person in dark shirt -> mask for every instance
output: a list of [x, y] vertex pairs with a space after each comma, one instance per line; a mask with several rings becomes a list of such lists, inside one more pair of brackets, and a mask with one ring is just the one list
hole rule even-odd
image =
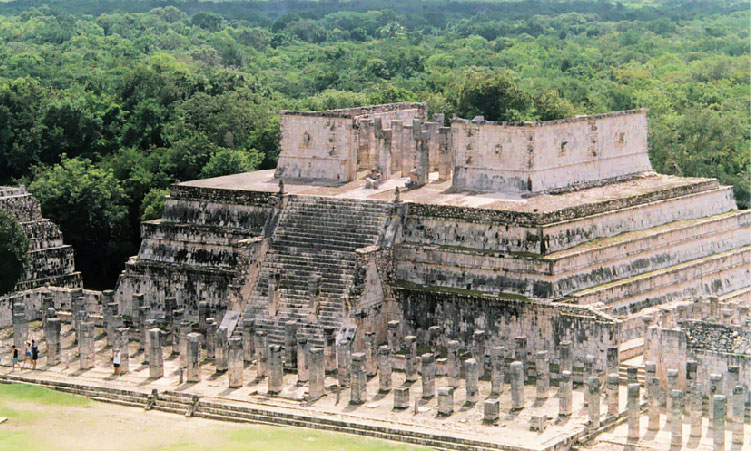
[[39, 350], [37, 345], [34, 340], [32, 340], [31, 345], [31, 350], [32, 370], [36, 369], [37, 360], [39, 355]]
[[12, 359], [12, 372], [14, 371], [18, 363], [19, 357], [19, 352], [17, 348], [16, 348], [14, 344], [11, 349]]

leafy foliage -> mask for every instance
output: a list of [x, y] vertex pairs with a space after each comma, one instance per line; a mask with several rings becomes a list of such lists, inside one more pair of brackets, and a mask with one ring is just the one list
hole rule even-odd
[[7, 212], [0, 210], [0, 296], [1, 296], [11, 291], [24, 275], [24, 267], [28, 262], [28, 257], [27, 252], [29, 248], [29, 241], [24, 233], [23, 229], [16, 219]]

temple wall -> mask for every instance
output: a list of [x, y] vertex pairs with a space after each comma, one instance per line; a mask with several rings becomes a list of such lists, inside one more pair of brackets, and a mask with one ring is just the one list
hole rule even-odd
[[540, 192], [584, 186], [596, 182], [616, 179], [651, 170], [647, 150], [647, 117], [645, 109], [541, 123], [530, 122], [514, 124], [458, 120], [452, 121], [452, 135], [455, 166], [453, 190]]

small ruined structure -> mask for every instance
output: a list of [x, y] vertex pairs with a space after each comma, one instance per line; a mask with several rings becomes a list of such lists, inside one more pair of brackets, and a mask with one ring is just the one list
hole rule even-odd
[[16, 291], [20, 291], [42, 287], [46, 285], [71, 288], [82, 287], [81, 273], [76, 271], [74, 265], [74, 251], [70, 245], [64, 244], [62, 234], [58, 226], [48, 219], [43, 218], [39, 201], [22, 186], [18, 187], [6, 187], [0, 186], [0, 209], [9, 213], [18, 220], [30, 242], [30, 248], [28, 252], [30, 259], [30, 264], [26, 267], [24, 277], [16, 284]]

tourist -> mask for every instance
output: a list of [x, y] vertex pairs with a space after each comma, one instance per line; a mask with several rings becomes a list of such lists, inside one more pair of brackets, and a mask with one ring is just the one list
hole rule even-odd
[[35, 370], [39, 353], [38, 347], [34, 340], [32, 338], [31, 345], [31, 354], [32, 370]]
[[114, 376], [119, 376], [120, 374], [120, 350], [118, 349], [113, 349], [113, 355], [112, 359], [114, 370]]
[[18, 350], [15, 346], [16, 345], [12, 345], [11, 351], [12, 357], [12, 373], [15, 369], [19, 359]]
[[31, 353], [30, 344], [27, 340], [25, 343], [24, 350], [24, 360], [21, 365], [22, 370], [28, 361], [29, 362], [31, 358]]

